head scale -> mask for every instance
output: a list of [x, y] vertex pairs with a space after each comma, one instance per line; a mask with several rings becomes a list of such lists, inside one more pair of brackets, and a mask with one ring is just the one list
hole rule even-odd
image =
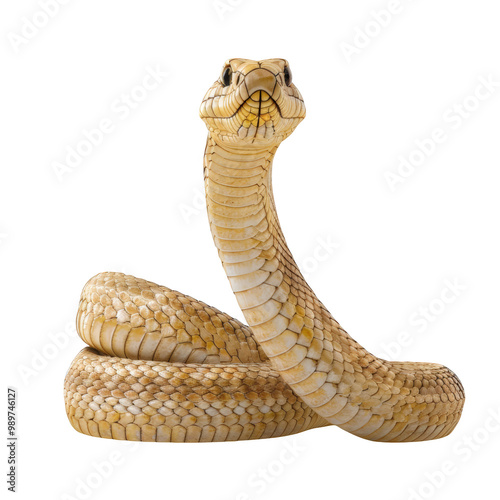
[[218, 79], [210, 88], [203, 99], [200, 109], [200, 116], [204, 121], [212, 138], [218, 143], [242, 148], [265, 147], [273, 147], [289, 136], [305, 116], [305, 107], [301, 94], [292, 82], [292, 75], [288, 62], [283, 59], [270, 59], [259, 61], [244, 59], [230, 59], [225, 64]]

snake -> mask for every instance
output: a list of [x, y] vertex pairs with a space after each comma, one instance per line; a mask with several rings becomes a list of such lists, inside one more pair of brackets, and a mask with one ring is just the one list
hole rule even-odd
[[[220, 74], [201, 101], [200, 116], [208, 130], [203, 166], [208, 218], [213, 239], [225, 273], [247, 324], [181, 292], [123, 273], [103, 272], [90, 279], [82, 290], [76, 321], [77, 333], [87, 345], [73, 361], [64, 380], [65, 411], [73, 428], [86, 435], [117, 440], [165, 442], [213, 442], [247, 440], [286, 436], [314, 428], [334, 425], [356, 436], [372, 441], [405, 442], [429, 440], [447, 436], [459, 422], [465, 399], [463, 386], [456, 374], [442, 364], [383, 360], [367, 351], [342, 328], [307, 284], [289, 249], [280, 226], [272, 188], [272, 166], [276, 150], [306, 116], [304, 101], [293, 81], [290, 66], [285, 59], [248, 60], [235, 58], [226, 61]], [[293, 186], [300, 198], [308, 196]]]

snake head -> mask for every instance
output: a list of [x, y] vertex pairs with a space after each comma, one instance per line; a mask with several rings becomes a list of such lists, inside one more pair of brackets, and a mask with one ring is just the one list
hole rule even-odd
[[301, 94], [292, 82], [292, 75], [288, 62], [283, 59], [270, 59], [259, 61], [244, 59], [229, 59], [224, 65], [220, 75], [205, 95], [200, 107], [200, 115], [214, 140], [218, 143], [244, 147], [271, 147], [288, 137], [305, 116], [305, 107]]

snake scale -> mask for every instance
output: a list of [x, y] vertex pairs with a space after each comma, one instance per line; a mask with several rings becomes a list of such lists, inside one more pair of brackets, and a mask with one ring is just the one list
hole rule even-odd
[[304, 100], [293, 82], [288, 62], [282, 59], [254, 60], [228, 59], [218, 80], [210, 87], [201, 104], [200, 115], [209, 131], [204, 158], [204, 172], [207, 208], [212, 235], [224, 269], [248, 326], [209, 305], [157, 284], [120, 273], [102, 273], [92, 278], [83, 288], [77, 316], [77, 332], [89, 346], [79, 353], [66, 374], [64, 389], [65, 405], [70, 423], [78, 431], [92, 436], [135, 441], [192, 442], [229, 441], [283, 436], [331, 424], [369, 440], [392, 442], [429, 440], [449, 435], [459, 420], [464, 402], [464, 390], [457, 376], [442, 364], [386, 361], [369, 353], [345, 332], [311, 290], [298, 269], [281, 230], [273, 197], [271, 175], [273, 158], [280, 143], [289, 136], [305, 116]]

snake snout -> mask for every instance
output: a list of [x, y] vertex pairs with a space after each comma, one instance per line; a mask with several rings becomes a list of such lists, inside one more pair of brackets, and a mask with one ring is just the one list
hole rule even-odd
[[277, 85], [277, 80], [274, 74], [267, 69], [259, 68], [251, 71], [244, 77], [244, 84], [249, 96], [253, 95], [256, 91], [262, 91], [266, 93], [272, 98], [276, 98], [276, 94], [279, 89], [279, 85]]

